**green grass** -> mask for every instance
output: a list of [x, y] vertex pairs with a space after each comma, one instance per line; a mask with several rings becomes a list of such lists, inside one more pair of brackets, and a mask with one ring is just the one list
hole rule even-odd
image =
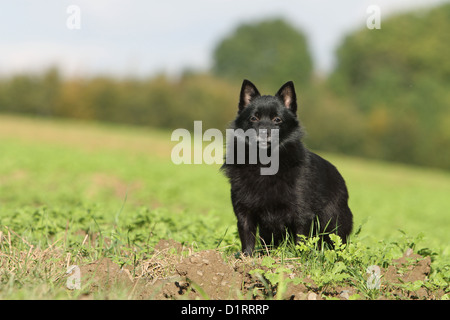
[[[16, 131], [0, 131], [0, 297], [25, 298], [41, 297], [66, 298], [72, 294], [63, 290], [61, 267], [55, 261], [91, 261], [106, 256], [121, 264], [129, 265], [148, 254], [160, 239], [172, 239], [200, 250], [220, 248], [230, 257], [240, 249], [234, 214], [231, 206], [228, 182], [220, 172], [218, 165], [174, 165], [170, 160], [170, 133], [141, 129], [64, 121], [34, 120], [11, 117], [0, 117], [0, 127], [5, 120]], [[448, 230], [450, 223], [450, 176], [448, 172], [320, 153], [337, 166], [346, 180], [350, 195], [350, 206], [354, 214], [355, 232], [362, 224], [362, 229], [354, 239], [355, 247], [346, 253], [351, 256], [365, 248], [368, 256], [381, 257], [383, 250], [397, 246], [397, 257], [408, 245], [433, 254], [433, 269], [443, 273], [448, 289], [450, 237]], [[308, 253], [311, 260], [326, 259], [311, 268], [311, 272], [325, 273], [316, 268], [326, 260], [332, 265], [348, 260], [323, 256], [320, 250]], [[302, 255], [298, 247], [281, 254], [291, 257]], [[45, 249], [58, 247], [57, 257], [47, 257]], [[82, 138], [76, 139], [70, 136], [79, 131]], [[45, 257], [44, 262], [37, 257]]]
[[369, 160], [324, 155], [337, 166], [346, 180], [350, 196], [350, 206], [354, 214], [355, 227], [363, 223], [362, 235], [375, 241], [398, 238], [400, 230], [412, 235], [423, 233], [425, 237], [423, 244], [437, 248], [449, 254], [450, 235], [446, 226], [450, 225], [450, 176], [448, 172]]

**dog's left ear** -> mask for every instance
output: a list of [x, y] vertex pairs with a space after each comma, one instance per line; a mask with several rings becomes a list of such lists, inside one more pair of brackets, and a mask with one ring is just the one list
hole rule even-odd
[[253, 99], [260, 96], [260, 94], [258, 90], [254, 84], [248, 80], [244, 79], [241, 89], [240, 95], [240, 99], [238, 107], [240, 112], [246, 107], [248, 106]]
[[276, 94], [276, 96], [280, 98], [283, 102], [286, 107], [287, 108], [291, 110], [294, 114], [297, 112], [297, 103], [295, 90], [294, 85], [292, 81], [289, 81], [282, 86]]

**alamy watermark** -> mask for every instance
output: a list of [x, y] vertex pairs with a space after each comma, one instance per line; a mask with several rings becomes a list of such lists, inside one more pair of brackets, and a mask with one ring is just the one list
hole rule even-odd
[[377, 5], [371, 5], [367, 7], [366, 12], [369, 15], [366, 21], [366, 24], [367, 28], [372, 30], [375, 29], [381, 29], [381, 10], [379, 6]]
[[[245, 130], [241, 129], [226, 129], [226, 153], [225, 160], [227, 164], [261, 164], [260, 171], [261, 175], [273, 175], [277, 173], [279, 168], [279, 129], [273, 129], [272, 130], [262, 129], [258, 130], [252, 129]], [[194, 121], [194, 126], [193, 139], [189, 130], [180, 128], [173, 131], [171, 138], [172, 141], [178, 141], [179, 143], [173, 147], [171, 154], [172, 162], [176, 164], [222, 164], [224, 160], [224, 140], [222, 132], [218, 129], [207, 129], [203, 134], [202, 125], [202, 121]], [[204, 148], [203, 141], [210, 141]]]
[[369, 289], [380, 289], [381, 281], [381, 270], [379, 266], [375, 265], [371, 265], [366, 269], [366, 273], [370, 275], [369, 276], [366, 282], [366, 287]]
[[71, 5], [67, 7], [66, 12], [69, 15], [66, 20], [66, 27], [70, 30], [76, 30], [81, 29], [81, 10], [79, 6], [75, 5]]
[[79, 266], [75, 265], [71, 265], [73, 266], [69, 266], [66, 272], [66, 274], [71, 274], [67, 279], [66, 283], [66, 287], [71, 290], [77, 290], [81, 289], [81, 272]]

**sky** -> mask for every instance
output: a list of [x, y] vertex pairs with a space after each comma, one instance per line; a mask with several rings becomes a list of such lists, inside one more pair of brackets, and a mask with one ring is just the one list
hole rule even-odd
[[[334, 65], [334, 52], [345, 35], [352, 31], [366, 26], [366, 21], [371, 14], [367, 9], [371, 4], [380, 8], [381, 28], [383, 32], [383, 19], [395, 13], [411, 10], [419, 10], [447, 2], [443, 0], [264, 0], [170, 0], [163, 1], [147, 0], [3, 0], [0, 9], [0, 77], [22, 72], [39, 72], [55, 65], [67, 76], [79, 76], [103, 74], [118, 76], [150, 76], [161, 72], [176, 75], [186, 69], [208, 70], [212, 64], [212, 52], [221, 39], [232, 34], [238, 25], [276, 17], [284, 18], [306, 34], [316, 71], [323, 74], [331, 71]], [[75, 4], [79, 14], [68, 8]]]

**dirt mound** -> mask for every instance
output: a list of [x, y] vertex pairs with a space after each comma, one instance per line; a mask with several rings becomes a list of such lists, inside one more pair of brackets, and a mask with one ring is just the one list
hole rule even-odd
[[425, 257], [415, 254], [409, 249], [401, 258], [393, 260], [391, 265], [386, 269], [384, 270], [383, 275], [384, 281], [389, 284], [386, 289], [396, 297], [400, 298], [417, 299], [436, 299], [444, 292], [431, 292], [419, 285], [426, 281], [427, 277], [430, 273], [431, 267], [431, 259], [429, 256]]
[[228, 264], [224, 262], [220, 253], [213, 250], [208, 250], [195, 253], [181, 260], [175, 267], [176, 273], [176, 281], [166, 282], [162, 289], [162, 295], [164, 298], [175, 299], [183, 295], [190, 299], [196, 299], [200, 298], [207, 299], [236, 299], [240, 290], [240, 284], [242, 280], [242, 276], [238, 273]]
[[[250, 271], [256, 269], [269, 269], [261, 263], [262, 259], [242, 257], [238, 259], [230, 258], [226, 262], [221, 253], [215, 250], [210, 250], [195, 252], [172, 240], [162, 240], [156, 246], [153, 256], [149, 259], [140, 261], [134, 268], [128, 267], [121, 268], [109, 259], [105, 258], [81, 267], [82, 281], [87, 281], [89, 290], [83, 298], [92, 298], [94, 293], [98, 291], [106, 292], [115, 286], [120, 286], [127, 299], [211, 299], [215, 300], [232, 299], [258, 299], [277, 298], [293, 300], [318, 300], [331, 298], [344, 300], [357, 296], [358, 290], [355, 286], [327, 288], [326, 292], [320, 290], [308, 276], [299, 282], [286, 282], [282, 290], [278, 285], [272, 284], [259, 274]], [[404, 256], [396, 260], [386, 269], [381, 269], [383, 294], [379, 295], [378, 299], [439, 299], [443, 292], [430, 292], [422, 286], [430, 272], [431, 257], [423, 257], [408, 251]], [[287, 271], [285, 275], [289, 278], [298, 278], [295, 265], [285, 265]]]
[[81, 283], [83, 285], [85, 293], [79, 298], [84, 299], [93, 299], [95, 294], [98, 295], [105, 299], [111, 298], [114, 299], [118, 297], [110, 296], [110, 292], [114, 291], [114, 288], [132, 288], [133, 286], [134, 280], [129, 271], [126, 269], [121, 268], [110, 259], [108, 258], [104, 258], [80, 267]]

